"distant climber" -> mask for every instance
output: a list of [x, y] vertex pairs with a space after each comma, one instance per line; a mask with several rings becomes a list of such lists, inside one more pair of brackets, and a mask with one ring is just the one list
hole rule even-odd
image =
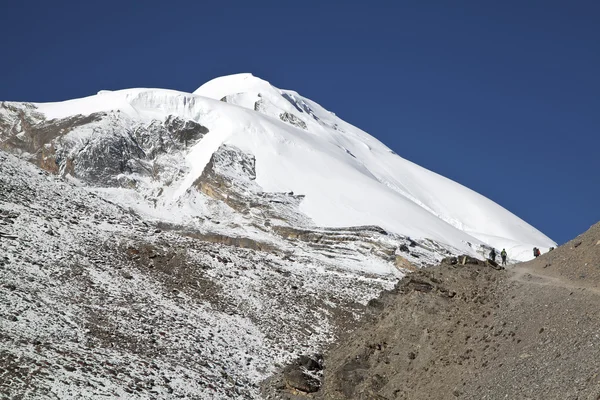
[[494, 261], [495, 263], [496, 257], [496, 253], [494, 248], [492, 248], [491, 253], [490, 251], [489, 256], [490, 260]]
[[536, 247], [533, 248], [533, 253], [534, 257], [538, 258], [541, 254], [540, 250]]
[[502, 265], [506, 265], [507, 263], [507, 253], [505, 249], [503, 248], [502, 252], [501, 250]]

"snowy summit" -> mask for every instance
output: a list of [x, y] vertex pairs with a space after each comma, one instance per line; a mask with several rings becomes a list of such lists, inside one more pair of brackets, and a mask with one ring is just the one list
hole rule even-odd
[[214, 152], [224, 145], [233, 146], [255, 157], [256, 182], [264, 192], [290, 192], [305, 196], [298, 208], [318, 227], [341, 227], [376, 225], [390, 232], [445, 243], [463, 252], [472, 253], [482, 244], [507, 249], [512, 258], [520, 260], [530, 259], [532, 247], [548, 248], [556, 244], [536, 229], [494, 202], [463, 186], [400, 157], [371, 135], [345, 122], [313, 101], [293, 91], [278, 89], [266, 81], [249, 74], [239, 74], [212, 79], [192, 93], [155, 89], [133, 89], [110, 92], [104, 91], [94, 96], [57, 103], [35, 104], [37, 110], [50, 119], [117, 111], [132, 121], [163, 120], [171, 116], [194, 121], [209, 129], [205, 136], [181, 155], [185, 158], [185, 175], [176, 178], [163, 192], [162, 204], [176, 201], [187, 192], [201, 174]]

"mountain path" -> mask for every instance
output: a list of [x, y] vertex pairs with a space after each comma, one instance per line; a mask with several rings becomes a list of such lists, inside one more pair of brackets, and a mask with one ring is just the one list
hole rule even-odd
[[509, 270], [511, 273], [510, 280], [526, 284], [530, 284], [542, 286], [560, 287], [565, 289], [584, 290], [600, 296], [600, 290], [599, 288], [574, 282], [567, 279], [542, 273], [529, 267], [515, 267]]

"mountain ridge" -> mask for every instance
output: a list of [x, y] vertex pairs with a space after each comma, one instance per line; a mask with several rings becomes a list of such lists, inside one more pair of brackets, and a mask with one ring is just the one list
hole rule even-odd
[[400, 157], [375, 138], [345, 122], [313, 101], [291, 91], [277, 89], [268, 82], [249, 74], [239, 74], [214, 79], [201, 86], [193, 94], [161, 89], [127, 89], [120, 91], [101, 91], [98, 95], [56, 103], [34, 103], [37, 112], [47, 119], [72, 118], [75, 114], [109, 113], [122, 120], [124, 129], [136, 129], [127, 120], [150, 123], [174, 116], [206, 126], [208, 131], [198, 143], [181, 153], [189, 172], [184, 178], [175, 178], [176, 189], [169, 185], [158, 202], [176, 202], [192, 185], [220, 145], [233, 145], [257, 158], [257, 182], [265, 192], [293, 192], [305, 195], [299, 209], [319, 226], [339, 227], [357, 225], [379, 225], [390, 231], [420, 238], [429, 238], [449, 244], [469, 254], [476, 254], [483, 245], [507, 248], [513, 258], [523, 260], [532, 258], [530, 249], [534, 246], [546, 249], [556, 244], [540, 232], [492, 201], [463, 186]]

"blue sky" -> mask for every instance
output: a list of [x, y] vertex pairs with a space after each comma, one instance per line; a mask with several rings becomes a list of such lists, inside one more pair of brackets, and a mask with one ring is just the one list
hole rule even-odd
[[98, 90], [134, 87], [157, 87], [191, 91], [212, 78], [232, 73], [251, 72], [280, 88], [296, 90], [381, 140], [399, 155], [461, 183], [494, 200], [562, 244], [600, 220], [600, 6], [600, 1], [367, 1], [232, 1], [222, 2], [184, 1], [118, 1], [88, 2], [37, 0], [0, 5], [0, 33], [2, 40], [0, 67], [0, 100], [55, 101], [95, 94]]

